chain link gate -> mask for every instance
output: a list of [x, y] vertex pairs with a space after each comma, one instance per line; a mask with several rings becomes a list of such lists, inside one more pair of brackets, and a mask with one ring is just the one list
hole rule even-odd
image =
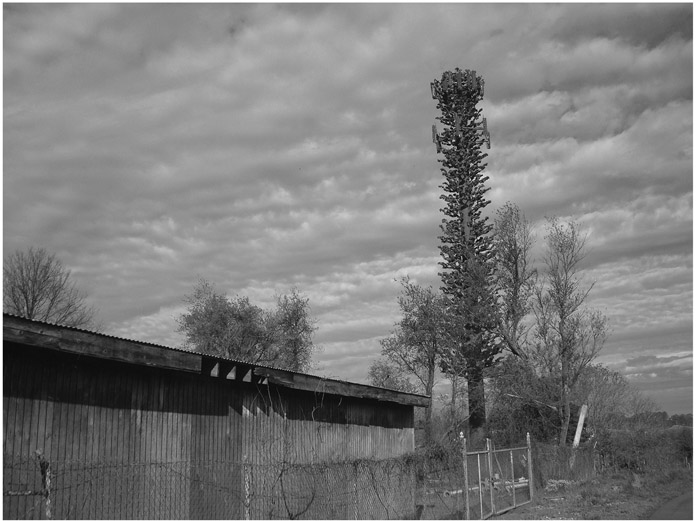
[[430, 455], [421, 462], [417, 470], [416, 519], [487, 519], [532, 501], [533, 495], [531, 442], [528, 434], [526, 446], [499, 449], [495, 449], [491, 440], [487, 439], [486, 450], [468, 452], [466, 439], [462, 437], [458, 441], [459, 447], [452, 452], [441, 455]]
[[464, 470], [464, 519], [487, 519], [494, 515], [501, 514], [517, 507], [531, 502], [533, 498], [532, 457], [530, 437], [528, 433], [526, 446], [501, 449], [495, 449], [491, 440], [486, 438], [486, 450], [468, 452], [466, 438], [461, 438]]

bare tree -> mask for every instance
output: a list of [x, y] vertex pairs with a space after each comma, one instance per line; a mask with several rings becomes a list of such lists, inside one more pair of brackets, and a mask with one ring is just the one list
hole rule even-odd
[[493, 241], [495, 256], [494, 285], [498, 301], [498, 333], [505, 347], [516, 356], [525, 357], [526, 342], [531, 323], [523, 320], [531, 313], [531, 300], [537, 280], [537, 271], [531, 266], [530, 253], [534, 241], [531, 226], [517, 205], [507, 202], [503, 208], [498, 210], [493, 229]]
[[[388, 361], [387, 365], [398, 366], [398, 370], [392, 370], [392, 375], [398, 375], [399, 379], [411, 378], [415, 381], [416, 389], [430, 397], [430, 404], [425, 411], [425, 424], [426, 440], [430, 440], [432, 407], [432, 394], [437, 366], [446, 336], [447, 301], [445, 296], [435, 291], [431, 287], [425, 288], [410, 282], [407, 277], [401, 280], [403, 290], [398, 300], [403, 316], [390, 336], [381, 340], [382, 356]], [[369, 371], [379, 376], [380, 364], [384, 365], [383, 360], [377, 360]]]
[[590, 364], [583, 373], [574, 390], [573, 396], [576, 403], [584, 403], [588, 405], [588, 416], [589, 424], [597, 431], [625, 428], [627, 418], [635, 415], [655, 411], [655, 406], [651, 400], [635, 389], [625, 377], [619, 373], [599, 364]]
[[86, 303], [86, 295], [77, 288], [71, 277], [71, 273], [54, 254], [50, 254], [46, 249], [30, 247], [27, 251], [17, 250], [4, 259], [3, 276], [3, 307], [5, 312], [35, 320], [49, 322], [72, 327], [88, 327], [97, 328], [95, 321], [95, 309]]
[[540, 373], [529, 359], [512, 355], [508, 355], [488, 373], [491, 379], [489, 396], [491, 428], [497, 431], [498, 436], [507, 437], [509, 442], [514, 442], [524, 437], [526, 432], [530, 432], [537, 441], [547, 441], [558, 437], [561, 424], [558, 404], [559, 390], [558, 379], [555, 375]]
[[548, 374], [560, 375], [560, 408], [563, 420], [559, 443], [565, 445], [570, 419], [570, 401], [571, 393], [583, 371], [597, 356], [604, 345], [608, 334], [607, 319], [602, 312], [587, 309], [584, 304], [594, 284], [584, 287], [580, 273], [580, 263], [585, 257], [586, 235], [582, 234], [579, 225], [572, 221], [564, 224], [554, 217], [548, 220], [547, 250], [544, 259], [546, 281], [537, 287], [534, 300], [534, 312], [536, 320], [534, 356], [539, 367]]

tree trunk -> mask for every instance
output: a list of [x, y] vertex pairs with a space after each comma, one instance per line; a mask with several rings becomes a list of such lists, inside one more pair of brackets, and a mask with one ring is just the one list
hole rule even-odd
[[432, 441], [432, 424], [433, 392], [435, 373], [435, 359], [434, 358], [429, 362], [426, 386], [426, 392], [430, 397], [429, 404], [425, 411], [425, 427], [424, 431], [425, 437], [425, 443], [428, 444]]
[[456, 437], [456, 399], [457, 383], [456, 376], [453, 372], [451, 378], [451, 386], [452, 390], [451, 399], [451, 418], [452, 432]]
[[481, 368], [476, 367], [469, 371], [467, 376], [468, 392], [469, 416], [469, 425], [470, 437], [473, 437], [476, 432], [481, 432], [485, 431], [486, 424], [485, 401], [483, 372]]
[[559, 446], [565, 446], [566, 444], [570, 421], [570, 390], [568, 384], [568, 364], [566, 359], [562, 357], [561, 364], [561, 400], [562, 426], [559, 441]]

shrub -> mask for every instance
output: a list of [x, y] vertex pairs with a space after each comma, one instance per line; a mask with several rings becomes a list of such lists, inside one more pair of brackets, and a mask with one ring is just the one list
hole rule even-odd
[[668, 432], [673, 439], [673, 444], [675, 456], [681, 460], [692, 464], [693, 458], [693, 434], [692, 427], [675, 426], [668, 429]]
[[685, 427], [673, 427], [669, 429], [632, 430], [609, 430], [602, 433], [598, 436], [595, 449], [602, 469], [626, 470], [643, 473], [659, 473], [666, 474], [676, 467], [681, 467], [692, 461], [692, 445], [691, 428]]

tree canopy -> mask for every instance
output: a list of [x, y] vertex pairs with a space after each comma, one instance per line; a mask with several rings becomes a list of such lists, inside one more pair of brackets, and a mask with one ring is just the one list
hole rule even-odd
[[185, 335], [185, 346], [200, 352], [263, 365], [267, 365], [295, 371], [308, 371], [311, 365], [311, 356], [314, 351], [313, 336], [316, 329], [315, 323], [310, 314], [309, 299], [305, 297], [294, 287], [288, 295], [276, 295], [276, 309], [265, 310], [253, 304], [244, 295], [231, 298], [218, 292], [210, 282], [202, 279], [195, 285], [193, 293], [184, 298], [189, 307], [178, 319], [179, 326], [178, 331]]

